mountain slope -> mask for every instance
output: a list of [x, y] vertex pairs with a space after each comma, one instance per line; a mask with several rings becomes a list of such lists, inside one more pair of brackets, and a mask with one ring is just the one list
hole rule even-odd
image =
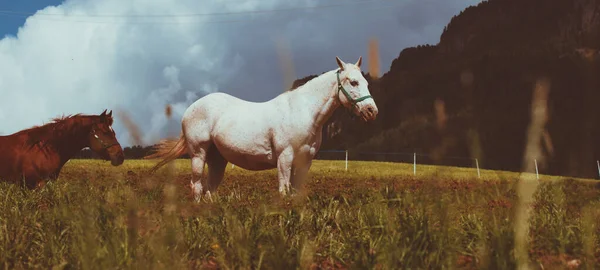
[[[323, 149], [338, 149], [343, 148], [362, 151], [407, 152], [416, 151], [433, 156], [428, 163], [471, 166], [471, 160], [450, 159], [449, 155], [477, 158], [484, 168], [517, 171], [522, 169], [527, 130], [530, 121], [533, 90], [540, 81], [547, 81], [549, 86], [549, 112], [545, 138], [542, 142], [543, 155], [537, 158], [544, 173], [586, 177], [597, 177], [596, 159], [600, 159], [600, 145], [593, 140], [600, 135], [599, 108], [596, 104], [600, 104], [600, 64], [598, 53], [600, 46], [600, 1], [540, 0], [490, 0], [468, 8], [452, 19], [442, 33], [439, 44], [405, 48], [393, 62], [388, 73], [376, 82], [370, 79], [371, 91], [380, 109], [379, 118], [374, 122], [368, 124], [353, 120], [343, 109], [336, 111], [328, 125], [343, 130], [336, 134], [330, 131], [325, 134]], [[443, 105], [446, 122], [442, 125], [438, 124], [435, 108]], [[308, 77], [295, 82], [295, 87], [307, 81]]]

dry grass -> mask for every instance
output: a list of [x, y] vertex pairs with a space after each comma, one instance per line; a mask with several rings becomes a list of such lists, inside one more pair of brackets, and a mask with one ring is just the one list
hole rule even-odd
[[[153, 162], [128, 160], [122, 167], [113, 167], [101, 161], [74, 160], [68, 163], [59, 181], [36, 191], [25, 191], [7, 183], [0, 186], [0, 265], [7, 269], [41, 268], [114, 269], [146, 269], [219, 268], [226, 269], [361, 268], [390, 269], [394, 268], [515, 269], [513, 220], [518, 173], [483, 171], [481, 180], [472, 169], [446, 168], [443, 172], [436, 167], [419, 166], [417, 177], [412, 176], [412, 164], [351, 162], [347, 173], [341, 161], [315, 161], [305, 192], [292, 198], [282, 198], [277, 194], [276, 171], [250, 172], [230, 166], [214, 202], [193, 203], [188, 185], [190, 174], [189, 160], [176, 160], [172, 170], [160, 170], [154, 177], [143, 174]], [[528, 252], [532, 265], [543, 265], [545, 269], [566, 267], [567, 263], [581, 262], [582, 267], [598, 266], [600, 230], [600, 185], [591, 181], [542, 176], [534, 201], [530, 221]]]

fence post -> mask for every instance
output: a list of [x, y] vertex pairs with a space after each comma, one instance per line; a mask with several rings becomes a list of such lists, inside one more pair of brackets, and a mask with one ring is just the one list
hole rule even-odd
[[345, 171], [349, 170], [348, 169], [348, 150], [346, 150], [345, 153]]
[[476, 157], [475, 161], [476, 159], [476, 164], [477, 170], [478, 178], [480, 178], [480, 170], [478, 162], [478, 160]]
[[416, 151], [414, 154], [414, 159], [413, 172], [416, 177]]
[[539, 181], [539, 175], [538, 168], [537, 159], [534, 159], [536, 172], [536, 177]]

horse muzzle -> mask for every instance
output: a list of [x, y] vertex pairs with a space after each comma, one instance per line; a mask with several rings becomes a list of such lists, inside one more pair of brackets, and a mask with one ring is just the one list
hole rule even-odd
[[111, 163], [111, 165], [116, 166], [118, 166], [124, 163], [124, 155], [123, 151], [122, 151], [119, 146], [119, 150], [111, 153], [111, 151], [109, 151], [109, 155]]
[[111, 158], [111, 165], [116, 166], [122, 165], [124, 162], [124, 158], [123, 154], [121, 154], [116, 157]]
[[372, 121], [376, 119], [378, 112], [378, 110], [376, 106], [369, 104], [360, 109], [360, 114], [361, 118], [366, 122]]

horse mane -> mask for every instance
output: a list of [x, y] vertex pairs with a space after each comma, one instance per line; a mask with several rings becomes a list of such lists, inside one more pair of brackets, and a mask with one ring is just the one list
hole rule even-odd
[[[295, 80], [292, 85], [290, 89], [289, 89], [284, 92], [290, 92], [298, 89], [320, 77], [327, 73], [335, 72], [340, 69], [334, 69], [336, 70], [332, 70], [324, 72], [318, 75], [310, 75], [300, 79]], [[343, 82], [348, 79], [346, 78], [342, 78], [341, 81]], [[365, 75], [366, 74], [362, 72], [361, 73], [364, 77]]]
[[74, 115], [70, 115], [54, 118], [50, 122], [40, 126], [34, 126], [28, 129], [23, 130], [24, 133], [28, 133], [28, 139], [26, 143], [29, 147], [39, 144], [42, 146], [58, 142], [65, 134], [69, 134], [76, 130], [81, 129], [84, 125], [82, 118], [89, 117], [81, 114], [76, 114]]
[[313, 79], [319, 77], [316, 75], [312, 75], [299, 79], [295, 80], [292, 85], [291, 88], [286, 91], [287, 92], [293, 91], [294, 90], [304, 85]]
[[[322, 72], [322, 73], [318, 75], [310, 75], [300, 79], [295, 80], [292, 85], [291, 88], [284, 92], [290, 92], [300, 88], [306, 84], [318, 78], [327, 73], [328, 73], [333, 71], [331, 71]], [[334, 71], [338, 70], [336, 69], [337, 70], [332, 70]]]

